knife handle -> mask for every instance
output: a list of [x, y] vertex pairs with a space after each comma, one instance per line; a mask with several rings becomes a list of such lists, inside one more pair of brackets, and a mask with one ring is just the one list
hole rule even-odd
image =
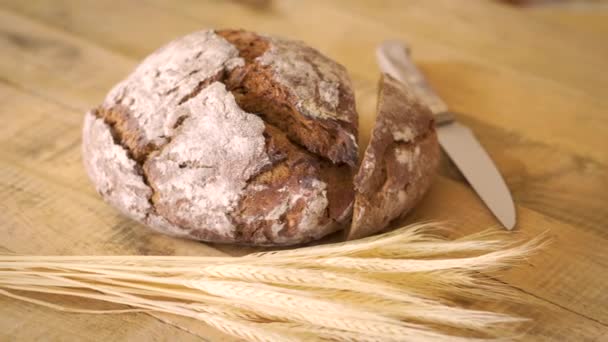
[[435, 115], [437, 124], [446, 123], [452, 121], [452, 117], [445, 102], [438, 96], [428, 83], [423, 75], [415, 65], [410, 57], [410, 51], [407, 45], [400, 41], [393, 40], [382, 43], [378, 51], [378, 59], [384, 70], [392, 70], [391, 75], [398, 75], [400, 81], [412, 87], [416, 93], [430, 108]]

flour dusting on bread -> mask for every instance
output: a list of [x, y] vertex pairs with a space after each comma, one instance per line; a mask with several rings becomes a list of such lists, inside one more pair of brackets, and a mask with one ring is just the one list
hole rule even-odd
[[128, 155], [127, 151], [123, 147], [116, 143], [107, 124], [95, 115], [93, 111], [89, 111], [85, 116], [83, 131], [83, 146], [84, 164], [88, 173], [93, 180], [97, 191], [109, 202], [123, 213], [136, 220], [144, 220], [150, 208], [148, 200], [151, 195], [151, 190], [144, 182], [141, 175], [137, 170], [138, 166]]
[[[357, 177], [353, 180], [354, 168], [358, 165], [357, 118], [352, 85], [344, 67], [303, 43], [239, 30], [207, 30], [193, 33], [171, 42], [150, 55], [124, 80], [113, 88], [100, 106], [86, 114], [83, 132], [83, 158], [85, 166], [99, 193], [111, 204], [130, 217], [162, 233], [204, 241], [256, 245], [291, 245], [319, 239], [349, 224], [354, 211], [354, 228], [377, 223], [379, 228], [387, 225], [386, 217], [394, 218], [415, 203], [426, 190], [436, 161], [436, 138], [432, 129], [432, 120], [409, 92], [393, 80], [385, 79], [378, 123]], [[358, 196], [354, 206], [355, 188]]]
[[116, 106], [120, 106], [128, 110], [142, 131], [144, 139], [159, 146], [166, 142], [167, 118], [180, 102], [194, 92], [201, 82], [214, 77], [220, 77], [222, 73], [244, 63], [236, 48], [210, 30], [193, 33], [171, 42], [150, 55], [137, 67], [133, 73], [111, 90], [104, 102], [103, 107], [110, 108]]
[[237, 105], [232, 94], [228, 93], [223, 84], [216, 82], [200, 92], [193, 100], [186, 103], [188, 116], [179, 128], [171, 141], [156, 155], [149, 159], [145, 166], [150, 182], [158, 194], [156, 201], [157, 209], [170, 221], [185, 227], [212, 227], [221, 235], [233, 237], [235, 228], [229, 215], [237, 206], [247, 180], [270, 163], [265, 151], [265, 143], [263, 135], [264, 123], [258, 116], [244, 112]]

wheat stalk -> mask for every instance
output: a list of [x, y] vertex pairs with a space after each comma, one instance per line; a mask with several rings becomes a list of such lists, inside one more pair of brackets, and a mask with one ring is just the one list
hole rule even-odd
[[[489, 300], [518, 298], [504, 285], [487, 276], [521, 261], [543, 246], [547, 239], [541, 237], [513, 246], [496, 233], [484, 232], [449, 241], [439, 235], [444, 226], [437, 223], [421, 223], [398, 229], [388, 233], [355, 241], [294, 249], [256, 253], [241, 257], [119, 256], [44, 256], [0, 255], [0, 295], [62, 311], [95, 314], [118, 314], [134, 312], [163, 312], [192, 318], [206, 323], [225, 333], [250, 341], [330, 340], [337, 341], [457, 341], [472, 340], [462, 335], [476, 334], [484, 341], [507, 333], [507, 327], [524, 319], [504, 314], [459, 307], [454, 300], [458, 298]], [[113, 303], [123, 307], [118, 309], [103, 309], [70, 307], [36, 298], [33, 293], [62, 295]]]

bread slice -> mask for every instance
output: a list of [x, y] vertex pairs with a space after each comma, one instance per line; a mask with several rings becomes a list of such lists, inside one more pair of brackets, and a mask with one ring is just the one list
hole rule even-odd
[[385, 73], [379, 83], [379, 92], [376, 121], [358, 172], [354, 179], [355, 199], [352, 223], [347, 233], [347, 239], [361, 238], [378, 232], [388, 227], [391, 221], [407, 213], [423, 196], [430, 185], [439, 161], [439, 148], [431, 111], [416, 98], [408, 87]]

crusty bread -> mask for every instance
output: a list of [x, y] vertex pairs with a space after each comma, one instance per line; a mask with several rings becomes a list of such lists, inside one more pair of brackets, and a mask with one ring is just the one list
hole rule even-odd
[[226, 30], [217, 33], [236, 46], [245, 60], [245, 64], [231, 69], [225, 83], [235, 95], [239, 104], [244, 110], [261, 115], [264, 120], [286, 132], [293, 141], [305, 147], [310, 151], [328, 159], [335, 163], [346, 163], [354, 167], [357, 163], [358, 149], [356, 140], [358, 123], [353, 91], [346, 70], [340, 65], [300, 42], [262, 36], [250, 32]]
[[353, 191], [351, 170], [357, 161], [357, 120], [352, 89], [346, 69], [301, 43], [239, 31], [201, 31], [177, 39], [147, 57], [136, 70], [110, 92], [101, 106], [87, 113], [84, 126], [83, 157], [88, 172], [101, 195], [125, 214], [161, 232], [207, 241], [259, 245], [283, 245], [300, 243], [319, 238], [348, 225], [352, 211]]
[[[298, 244], [317, 239], [350, 225], [356, 189], [358, 206], [357, 213], [371, 213], [368, 219], [356, 218], [353, 226], [356, 237], [372, 232], [371, 225], [385, 226], [389, 221], [375, 219], [385, 213], [392, 218], [411, 205], [428, 186], [428, 174], [436, 165], [432, 120], [426, 120], [427, 109], [416, 104], [409, 96], [405, 102], [396, 99], [403, 91], [389, 79], [383, 87], [379, 118], [385, 118], [376, 126], [391, 125], [401, 129], [403, 144], [376, 132], [353, 188], [353, 170], [358, 165], [357, 116], [351, 83], [345, 68], [302, 43], [243, 31], [227, 30], [219, 31], [209, 30], [194, 33], [173, 41], [150, 55], [123, 81], [114, 87], [100, 106], [86, 114], [83, 132], [83, 160], [88, 173], [100, 194], [111, 204], [130, 217], [162, 233], [205, 241], [265, 246]], [[402, 204], [400, 191], [394, 204], [386, 202], [393, 196], [391, 191], [379, 191], [375, 185], [380, 176], [370, 170], [370, 157], [382, 164], [388, 176], [387, 185], [405, 189], [407, 200]], [[411, 164], [380, 154], [384, 151], [402, 150]], [[382, 202], [367, 203], [377, 199]]]
[[352, 224], [347, 233], [348, 239], [355, 239], [373, 234], [387, 227], [392, 220], [407, 213], [422, 197], [430, 185], [439, 161], [439, 148], [431, 111], [416, 98], [408, 87], [388, 75], [383, 75], [379, 83], [377, 113], [375, 124], [359, 170], [354, 179], [354, 184], [356, 192]]

